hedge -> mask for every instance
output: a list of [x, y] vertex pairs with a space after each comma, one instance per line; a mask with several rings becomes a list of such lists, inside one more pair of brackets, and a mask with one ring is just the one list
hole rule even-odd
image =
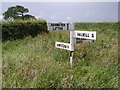
[[27, 21], [19, 20], [15, 20], [17, 21], [12, 21], [2, 22], [2, 38], [3, 42], [5, 40], [12, 40], [24, 38], [24, 37], [29, 36], [35, 37], [37, 34], [44, 33], [42, 32], [48, 33], [47, 26], [47, 22], [43, 20], [25, 20]]

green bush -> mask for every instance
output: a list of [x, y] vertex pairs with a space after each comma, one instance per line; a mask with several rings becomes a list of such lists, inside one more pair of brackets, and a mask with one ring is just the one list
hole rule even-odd
[[23, 38], [27, 36], [31, 36], [34, 37], [38, 34], [45, 32], [48, 33], [47, 26], [47, 22], [43, 20], [29, 20], [25, 21], [21, 20], [18, 20], [14, 21], [2, 22], [2, 38], [3, 42], [5, 40], [14, 40], [19, 38], [19, 39]]

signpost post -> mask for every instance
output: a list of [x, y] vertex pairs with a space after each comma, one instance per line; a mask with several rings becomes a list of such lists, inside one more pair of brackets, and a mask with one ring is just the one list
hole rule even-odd
[[74, 40], [73, 36], [74, 32], [72, 29], [70, 32], [70, 43], [71, 47], [70, 52], [70, 62], [72, 68], [73, 59], [74, 49]]
[[74, 43], [91, 43], [96, 41], [96, 31], [74, 31], [74, 24], [72, 23], [47, 23], [48, 29], [49, 30], [69, 30], [70, 32], [70, 43], [56, 42], [55, 45], [56, 47], [61, 49], [70, 50], [70, 64], [72, 68], [73, 65], [73, 61], [74, 47]]

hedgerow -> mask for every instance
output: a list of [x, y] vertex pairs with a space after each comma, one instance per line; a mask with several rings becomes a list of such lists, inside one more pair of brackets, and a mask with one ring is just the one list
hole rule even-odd
[[27, 21], [19, 20], [14, 20], [16, 21], [12, 21], [2, 22], [2, 38], [3, 42], [5, 40], [12, 40], [24, 38], [24, 37], [29, 36], [35, 37], [37, 34], [44, 33], [42, 32], [48, 33], [47, 26], [47, 22], [44, 20], [25, 20]]

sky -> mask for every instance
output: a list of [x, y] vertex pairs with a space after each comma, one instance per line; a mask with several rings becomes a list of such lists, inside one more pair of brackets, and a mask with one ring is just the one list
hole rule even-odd
[[0, 0], [3, 2], [116, 2], [120, 1], [120, 0]]
[[120, 3], [119, 1], [118, 10], [118, 20], [120, 23]]
[[[63, 0], [68, 2], [57, 2], [59, 1], [59, 0], [56, 2], [50, 2], [51, 1], [56, 1], [54, 0], [48, 0], [44, 0], [44, 2], [39, 2], [35, 0], [34, 1], [32, 0], [32, 2], [29, 0], [29, 2], [27, 2], [23, 0], [21, 0], [25, 2], [14, 2], [18, 0], [12, 0], [12, 2], [8, 2], [7, 0], [4, 2], [2, 2], [2, 11], [1, 13], [5, 12], [8, 8], [9, 7], [17, 5], [21, 5], [29, 9], [29, 14], [33, 15], [34, 16], [38, 19], [44, 19], [48, 22], [117, 22], [118, 20], [118, 0], [104, 0], [103, 2], [100, 0], [92, 0], [88, 2], [88, 0], [84, 0], [82, 3], [83, 0], [79, 0], [80, 2], [72, 2], [74, 1], [72, 0], [69, 0], [69, 3], [67, 0]], [[105, 1], [107, 2], [104, 2]]]

